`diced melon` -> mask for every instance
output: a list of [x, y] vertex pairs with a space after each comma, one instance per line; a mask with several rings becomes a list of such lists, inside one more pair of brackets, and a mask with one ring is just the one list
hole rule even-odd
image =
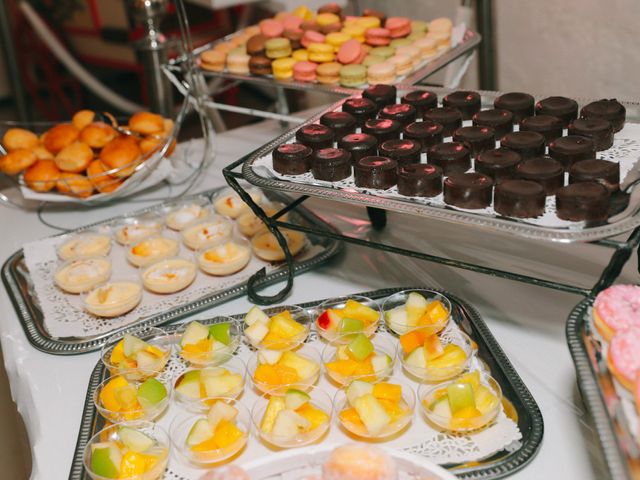
[[294, 320], [289, 311], [286, 310], [270, 318], [269, 330], [282, 338], [287, 339], [294, 338], [303, 334], [305, 330], [304, 326], [303, 326]]
[[426, 311], [429, 304], [425, 297], [420, 294], [416, 292], [410, 292], [405, 303], [405, 307], [407, 312], [407, 322], [409, 326], [413, 326], [417, 325], [420, 318]]
[[404, 306], [399, 306], [387, 311], [386, 311], [384, 315], [387, 323], [391, 329], [395, 332], [399, 334], [403, 334], [410, 330], [408, 322], [407, 312]]
[[196, 344], [202, 340], [207, 339], [209, 334], [209, 329], [205, 326], [197, 321], [193, 321], [188, 325], [183, 334], [180, 343], [182, 347], [189, 344]]
[[209, 423], [207, 419], [202, 418], [196, 421], [192, 427], [186, 439], [186, 444], [191, 447], [201, 443], [213, 437], [214, 432]]
[[320, 367], [314, 361], [310, 360], [303, 356], [293, 352], [289, 351], [283, 353], [280, 363], [282, 365], [294, 369], [301, 380], [302, 379], [306, 380], [313, 377], [318, 374]]
[[261, 322], [257, 321], [245, 329], [245, 333], [246, 335], [254, 345], [259, 345], [269, 332], [269, 327], [265, 324]]
[[369, 433], [373, 436], [379, 435], [385, 427], [391, 423], [391, 418], [386, 412], [384, 408], [376, 398], [371, 394], [366, 394], [355, 399], [354, 403], [354, 407]]
[[362, 381], [358, 380], [354, 380], [347, 388], [345, 393], [350, 404], [353, 406], [356, 399], [367, 394], [373, 394], [374, 386], [367, 382]]
[[244, 319], [246, 325], [250, 326], [257, 322], [263, 323], [266, 326], [269, 322], [269, 318], [267, 314], [262, 311], [259, 307], [253, 306], [247, 313]]

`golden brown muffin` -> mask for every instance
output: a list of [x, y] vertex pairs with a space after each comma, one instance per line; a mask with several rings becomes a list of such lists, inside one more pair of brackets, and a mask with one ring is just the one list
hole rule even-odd
[[79, 130], [74, 126], [70, 124], [61, 124], [53, 127], [46, 132], [43, 137], [43, 143], [46, 149], [55, 154], [76, 141], [79, 135]]
[[172, 119], [168, 118], [164, 118], [163, 121], [163, 126], [164, 126], [163, 130], [165, 135], [170, 135], [174, 127], [174, 122]]
[[21, 149], [34, 149], [39, 143], [37, 135], [28, 130], [20, 128], [10, 128], [5, 133], [2, 139], [2, 143], [7, 150], [10, 151]]
[[93, 122], [81, 129], [80, 136], [80, 140], [95, 149], [103, 148], [106, 144], [112, 140], [118, 135], [115, 129], [103, 122]]
[[54, 155], [50, 152], [42, 145], [37, 145], [37, 146], [30, 150], [32, 150], [38, 160], [52, 160], [54, 159]]
[[88, 110], [80, 110], [73, 115], [72, 120], [72, 124], [79, 130], [81, 130], [92, 122], [94, 121], [95, 115], [94, 111]]
[[89, 163], [93, 160], [94, 156], [92, 149], [85, 143], [79, 142], [75, 142], [64, 148], [56, 155], [55, 162], [59, 169], [66, 172], [77, 173], [84, 171], [88, 167]]
[[111, 176], [120, 178], [130, 176], [141, 159], [141, 151], [137, 141], [133, 136], [120, 136], [108, 143], [102, 150], [99, 157], [106, 169], [110, 171], [116, 169], [117, 171], [109, 173]]
[[162, 139], [157, 136], [149, 136], [142, 139], [139, 144], [142, 154], [146, 158], [147, 158], [158, 149], [162, 147], [160, 146], [166, 141]]
[[73, 195], [82, 198], [90, 197], [93, 192], [93, 186], [86, 176], [75, 173], [62, 172], [56, 184], [57, 189], [60, 193]]
[[37, 192], [47, 192], [53, 189], [56, 185], [56, 183], [60, 176], [60, 171], [53, 160], [49, 159], [45, 159], [43, 160], [39, 160], [26, 170], [24, 174], [24, 180], [28, 187]]
[[137, 133], [144, 135], [147, 135], [164, 132], [164, 119], [159, 115], [148, 112], [138, 112], [129, 119], [129, 129]]
[[8, 175], [15, 175], [19, 173], [34, 164], [37, 160], [35, 155], [31, 150], [23, 149], [18, 149], [10, 152], [6, 155], [0, 158], [0, 171]]
[[93, 160], [87, 168], [87, 176], [89, 180], [100, 193], [109, 193], [115, 191], [122, 184], [122, 180], [116, 179], [105, 173], [106, 171], [102, 162], [98, 160]]

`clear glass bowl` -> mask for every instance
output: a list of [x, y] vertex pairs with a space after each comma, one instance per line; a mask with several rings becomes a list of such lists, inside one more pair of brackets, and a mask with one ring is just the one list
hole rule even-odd
[[137, 216], [125, 218], [116, 222], [111, 225], [112, 233], [116, 241], [123, 246], [134, 244], [146, 238], [159, 235], [164, 227], [164, 221], [159, 215], [152, 213], [148, 213]]
[[367, 325], [361, 330], [356, 330], [349, 333], [364, 333], [368, 338], [375, 334], [380, 320], [380, 306], [373, 300], [367, 297], [355, 295], [351, 296], [327, 300], [316, 308], [315, 323], [316, 329], [319, 335], [330, 343], [349, 342], [349, 335], [345, 335], [339, 331], [339, 325], [335, 325], [335, 329], [332, 328], [328, 329], [322, 327], [320, 318], [328, 309], [337, 310], [342, 310], [348, 300], [354, 300], [378, 312], [379, 315], [377, 320]]
[[[321, 387], [315, 386], [310, 388], [304, 385], [292, 385], [288, 388], [304, 391], [309, 394], [311, 398], [309, 402], [311, 406], [324, 412], [328, 417], [326, 422], [321, 424], [310, 430], [302, 432], [297, 432], [290, 436], [275, 435], [271, 432], [264, 432], [261, 427], [269, 401], [272, 395], [266, 394], [256, 400], [251, 413], [254, 427], [259, 436], [266, 442], [280, 448], [292, 448], [301, 447], [315, 442], [322, 438], [330, 428], [333, 414], [333, 403], [331, 398]], [[275, 396], [284, 397], [284, 393]]]
[[168, 461], [171, 446], [169, 436], [165, 430], [155, 423], [144, 421], [133, 421], [114, 424], [107, 427], [97, 433], [90, 439], [85, 448], [83, 456], [83, 462], [88, 475], [94, 480], [108, 480], [107, 478], [96, 474], [92, 468], [92, 462], [93, 446], [108, 441], [117, 442], [121, 442], [119, 431], [120, 427], [124, 426], [136, 429], [150, 437], [155, 441], [155, 445], [147, 452], [158, 456], [158, 461], [150, 470], [143, 474], [130, 477], [117, 477], [127, 480], [157, 480], [163, 477]]
[[[247, 212], [250, 211], [250, 207], [245, 203], [242, 200], [238, 194], [230, 187], [219, 192], [212, 198], [212, 202], [215, 212], [220, 215], [230, 218], [235, 219]], [[264, 196], [261, 190], [254, 187], [250, 187], [245, 189], [245, 190], [256, 204], [261, 205], [264, 200]]]
[[164, 220], [168, 228], [176, 231], [180, 231], [189, 226], [205, 219], [211, 214], [211, 205], [208, 199], [204, 197], [196, 197], [188, 200], [182, 200], [165, 206], [163, 210], [164, 214]]
[[211, 215], [202, 221], [186, 227], [181, 232], [182, 242], [191, 250], [197, 251], [207, 246], [216, 245], [230, 238], [233, 232], [233, 225], [231, 221], [225, 217], [218, 215]]
[[253, 347], [257, 349], [280, 350], [280, 351], [291, 350], [297, 347], [305, 341], [309, 333], [312, 320], [308, 313], [303, 309], [297, 306], [280, 306], [269, 310], [268, 316], [271, 318], [285, 311], [289, 311], [292, 317], [303, 329], [299, 334], [291, 338], [285, 339], [286, 338], [270, 340], [265, 337], [259, 342], [255, 342], [246, 334], [247, 326], [243, 320], [243, 326], [244, 336], [247, 342]]
[[[158, 235], [145, 238], [136, 243], [126, 247], [125, 255], [130, 264], [136, 267], [146, 267], [164, 259], [174, 257], [178, 255], [180, 248], [180, 243], [175, 239], [165, 235]], [[143, 251], [151, 245], [155, 245], [155, 249]]]
[[[452, 308], [451, 303], [447, 297], [435, 291], [415, 289], [413, 290], [407, 290], [398, 292], [388, 297], [384, 302], [382, 306], [382, 310], [385, 322], [389, 329], [399, 335], [401, 335], [413, 330], [418, 329], [422, 330], [428, 335], [441, 331], [447, 324], [451, 317]], [[399, 307], [404, 306], [411, 292], [419, 293], [430, 303], [437, 300], [441, 302], [448, 314], [448, 316], [443, 321], [422, 326], [410, 325], [405, 320], [395, 321], [389, 321], [388, 312], [393, 309]]]
[[[206, 246], [198, 251], [195, 255], [196, 262], [201, 270], [208, 275], [221, 276], [231, 275], [240, 271], [246, 267], [252, 258], [252, 252], [249, 241], [243, 237], [236, 235], [219, 242], [219, 244]], [[205, 255], [209, 251], [217, 252], [218, 249], [222, 249], [228, 242], [235, 244], [240, 248], [240, 253], [236, 258], [228, 259], [221, 261], [209, 260]], [[218, 252], [225, 256], [226, 250]]]
[[[160, 295], [177, 293], [189, 287], [194, 281], [197, 275], [198, 268], [190, 257], [180, 256], [160, 260], [140, 270], [140, 279], [146, 289], [151, 292]], [[173, 273], [173, 278], [167, 276]]]
[[66, 293], [78, 294], [91, 289], [110, 280], [112, 272], [112, 264], [109, 257], [98, 256], [96, 257], [84, 257], [62, 262], [55, 271], [54, 276], [54, 280], [57, 286]]
[[[229, 333], [230, 339], [229, 345], [222, 347], [217, 352], [216, 350], [204, 352], [186, 352], [181, 344], [179, 339], [176, 345], [177, 353], [193, 367], [202, 367], [222, 365], [231, 359], [240, 344], [241, 338], [241, 329], [239, 320], [230, 317], [222, 316], [217, 316], [210, 319], [204, 319], [196, 320], [208, 327], [215, 324], [224, 323], [230, 323]], [[186, 329], [189, 324], [187, 323], [175, 332], [177, 336], [180, 340]], [[215, 345], [221, 342], [214, 342]]]
[[108, 256], [111, 250], [112, 244], [112, 240], [111, 233], [108, 228], [100, 227], [101, 228], [86, 229], [79, 233], [75, 233], [69, 234], [65, 240], [56, 247], [56, 253], [61, 260], [66, 261], [80, 258], [102, 256]]

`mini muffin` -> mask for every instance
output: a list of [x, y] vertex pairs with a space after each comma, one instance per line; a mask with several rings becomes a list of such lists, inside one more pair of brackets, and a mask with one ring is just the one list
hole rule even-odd
[[146, 135], [162, 132], [164, 131], [164, 122], [162, 116], [148, 112], [138, 112], [129, 119], [129, 129], [134, 132]]
[[43, 144], [47, 150], [55, 154], [76, 141], [77, 141], [80, 132], [74, 125], [68, 124], [61, 124], [53, 127], [46, 132], [43, 137]]
[[93, 159], [94, 155], [90, 146], [85, 143], [79, 142], [74, 142], [63, 149], [57, 154], [54, 160], [59, 169], [66, 172], [77, 173], [84, 171]]
[[104, 166], [99, 160], [94, 160], [89, 165], [86, 172], [89, 180], [100, 193], [110, 193], [114, 191], [122, 184], [122, 180], [114, 178], [108, 175]]
[[117, 136], [117, 132], [111, 126], [106, 124], [103, 122], [93, 122], [81, 129], [80, 136], [80, 140], [88, 145], [92, 148], [97, 149], [103, 148], [106, 144], [112, 140]]
[[26, 169], [35, 163], [37, 159], [35, 155], [31, 150], [24, 149], [12, 150], [6, 155], [0, 158], [0, 171], [8, 175], [15, 175]]
[[[161, 135], [154, 135], [148, 136], [142, 139], [139, 144], [140, 149], [144, 158], [147, 159], [153, 154], [159, 151], [167, 140], [166, 141], [165, 133]], [[166, 152], [167, 157], [171, 155], [175, 149], [176, 145], [176, 140], [173, 139]]]
[[60, 176], [60, 171], [53, 160], [47, 159], [43, 160], [39, 160], [26, 170], [23, 178], [27, 186], [33, 190], [39, 192], [47, 192], [53, 189], [56, 185], [56, 183]]
[[141, 150], [135, 138], [131, 136], [120, 136], [111, 141], [104, 147], [100, 153], [100, 160], [109, 171], [111, 176], [122, 178], [131, 175], [134, 171], [139, 161], [142, 154]]
[[37, 160], [52, 160], [54, 159], [54, 155], [50, 152], [42, 145], [37, 145], [37, 146], [31, 149], [31, 150], [34, 154], [36, 156]]
[[86, 176], [75, 173], [62, 172], [56, 184], [57, 190], [61, 193], [83, 198], [89, 197], [93, 192], [93, 186]]
[[39, 139], [33, 132], [20, 128], [10, 128], [5, 133], [2, 139], [2, 145], [9, 151], [20, 149], [34, 149], [39, 143]]
[[79, 130], [81, 130], [88, 125], [94, 121], [95, 115], [94, 111], [88, 110], [80, 110], [73, 115], [72, 120], [72, 124]]

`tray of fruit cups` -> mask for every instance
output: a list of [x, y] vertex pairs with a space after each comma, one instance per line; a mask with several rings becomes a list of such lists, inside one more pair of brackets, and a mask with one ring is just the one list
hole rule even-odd
[[[200, 478], [209, 468], [231, 462], [250, 469], [252, 462], [269, 462], [275, 451], [310, 446], [329, 455], [325, 447], [352, 441], [382, 443], [392, 456], [412, 454], [431, 460], [469, 478], [498, 478], [525, 466], [534, 456], [542, 441], [543, 420], [535, 402], [477, 312], [469, 304], [446, 292], [424, 289], [387, 289], [336, 299], [262, 309], [253, 306], [246, 314], [195, 319], [181, 325], [143, 328], [116, 336], [104, 346], [101, 360], [92, 373], [70, 478], [77, 479], [96, 474], [94, 466], [85, 460], [92, 453], [92, 438], [109, 422], [119, 421], [122, 428], [130, 422], [154, 422], [166, 432], [175, 455], [171, 455], [166, 475], [177, 478]], [[273, 478], [275, 465], [271, 465], [260, 478]]]
[[138, 112], [120, 123], [112, 114], [82, 110], [74, 114], [70, 122], [61, 123], [39, 122], [24, 124], [17, 122], [3, 122], [0, 126], [0, 173], [11, 181], [25, 199], [46, 202], [69, 202], [89, 205], [114, 200], [152, 186], [168, 178], [172, 171], [171, 162], [162, 160], [170, 157], [183, 158], [186, 146], [177, 147], [176, 143], [179, 127], [178, 122], [149, 112]]
[[635, 210], [624, 211], [630, 200], [628, 187], [637, 175], [640, 146], [640, 111], [637, 103], [608, 100], [576, 100], [565, 97], [534, 97], [525, 93], [478, 92], [404, 86], [374, 85], [348, 99], [342, 100], [246, 157], [243, 167], [243, 177], [259, 187], [316, 196], [448, 221], [538, 239], [567, 242], [596, 240], [626, 232], [640, 225], [640, 217]]
[[[384, 83], [393, 84], [403, 81], [410, 84], [416, 83], [453, 60], [475, 48], [480, 43], [480, 36], [462, 24], [454, 26], [449, 18], [439, 18], [429, 21], [389, 16], [371, 9], [365, 10], [361, 16], [346, 15], [334, 4], [329, 11], [323, 6], [316, 13], [303, 6], [291, 12], [280, 12], [273, 18], [269, 18], [194, 51], [201, 72], [208, 76], [221, 76], [238, 80], [272, 83], [299, 89], [319, 88], [342, 92], [346, 89], [363, 88], [370, 84]], [[176, 67], [183, 59], [177, 59], [172, 66]]]
[[[273, 236], [232, 189], [220, 188], [130, 213], [60, 235], [29, 243], [7, 260], [2, 270], [3, 280], [29, 339], [37, 349], [53, 354], [76, 354], [100, 348], [111, 335], [140, 325], [151, 326], [170, 322], [244, 293], [247, 280], [260, 269], [266, 269], [266, 282], [276, 282], [287, 274], [283, 265], [284, 253]], [[295, 272], [300, 273], [319, 265], [338, 252], [340, 243], [287, 230], [285, 234], [291, 254], [295, 255]], [[289, 202], [287, 196], [250, 189], [253, 198], [272, 215]], [[297, 209], [295, 213], [285, 214], [289, 221], [322, 229], [332, 228], [306, 209]]]
[[627, 479], [637, 478], [640, 467], [640, 369], [640, 318], [638, 314], [640, 303], [640, 286], [619, 284], [601, 291], [595, 298], [587, 298], [579, 303], [570, 314], [566, 329], [567, 339], [576, 369], [579, 389], [591, 415], [612, 478]]

